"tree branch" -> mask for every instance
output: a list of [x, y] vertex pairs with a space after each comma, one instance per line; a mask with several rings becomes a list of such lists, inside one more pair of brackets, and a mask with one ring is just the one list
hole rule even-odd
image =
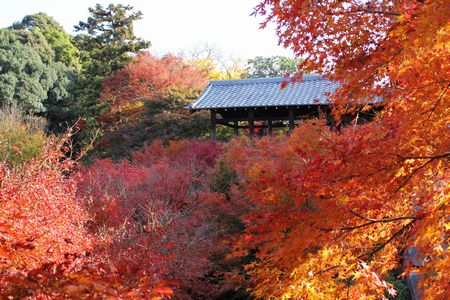
[[429, 120], [430, 119], [432, 114], [433, 114], [437, 106], [442, 99], [445, 94], [449, 88], [450, 86], [450, 84], [448, 84], [444, 89], [442, 93], [434, 105], [429, 114], [427, 120]]
[[325, 14], [330, 15], [342, 15], [350, 13], [364, 13], [375, 14], [390, 15], [399, 16], [403, 14], [396, 12], [386, 11], [367, 9], [362, 8], [360, 9], [353, 10], [338, 12], [328, 12]]
[[358, 257], [361, 258], [366, 256], [368, 257], [364, 260], [368, 261], [372, 259], [375, 255], [375, 254], [381, 250], [388, 244], [396, 238], [400, 236], [402, 234], [414, 224], [415, 220], [413, 220], [405, 225], [396, 232], [387, 240], [383, 243], [379, 245], [375, 246], [373, 251], [366, 253]]
[[438, 81], [432, 82], [426, 84], [415, 87], [407, 88], [397, 86], [393, 86], [397, 89], [404, 91], [416, 90], [423, 89], [423, 88], [435, 85], [440, 85], [438, 84], [446, 83], [450, 82], [450, 80], [442, 80]]
[[433, 159], [430, 159], [426, 162], [417, 168], [412, 171], [410, 175], [406, 178], [402, 184], [397, 188], [393, 194], [394, 195], [398, 193], [409, 181], [415, 174], [430, 163], [434, 161], [435, 159], [436, 158], [431, 158]]
[[337, 230], [348, 231], [354, 230], [374, 224], [379, 223], [387, 223], [405, 220], [414, 220], [417, 218], [414, 216], [407, 216], [391, 218], [378, 219], [368, 218], [350, 209], [348, 209], [350, 213], [351, 213], [356, 216], [367, 221], [369, 221], [368, 222], [358, 225], [353, 226], [336, 228], [337, 229], [329, 228], [319, 228], [320, 230], [329, 231]]
[[447, 153], [431, 156], [421, 156], [405, 157], [401, 157], [404, 158], [405, 160], [412, 159], [427, 159], [434, 160], [444, 158], [450, 157], [450, 152], [447, 152]]
[[338, 230], [352, 230], [364, 227], [377, 223], [386, 223], [404, 220], [413, 220], [416, 218], [412, 216], [407, 216], [405, 217], [400, 217], [388, 219], [381, 219], [377, 220], [373, 219], [373, 220], [363, 224], [349, 227], [346, 227], [338, 228]]
[[350, 11], [353, 12], [364, 12], [374, 14], [392, 15], [397, 16], [403, 15], [401, 13], [388, 11], [375, 10], [369, 9], [358, 9], [360, 10]]

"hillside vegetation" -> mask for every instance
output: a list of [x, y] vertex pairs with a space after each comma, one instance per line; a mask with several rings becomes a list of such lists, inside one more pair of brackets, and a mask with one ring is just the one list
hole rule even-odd
[[[276, 25], [279, 42], [293, 50], [297, 59], [256, 57], [243, 64], [236, 60], [230, 64], [208, 51], [195, 51], [190, 55], [153, 55], [148, 49], [150, 43], [135, 36], [132, 24], [143, 16], [128, 5], [95, 6], [89, 9], [90, 17], [76, 26], [77, 35], [70, 35], [51, 17], [43, 13], [28, 16], [0, 32], [0, 298], [11, 299], [405, 299], [409, 293], [405, 278], [419, 273], [418, 289], [424, 299], [448, 299], [450, 276], [450, 159], [449, 42], [448, 1], [347, 1], [261, 0], [253, 13]], [[243, 134], [234, 138], [228, 130], [219, 131], [219, 140], [209, 140], [209, 116], [207, 112], [191, 113], [184, 108], [197, 99], [209, 80], [294, 74], [294, 80], [302, 80], [302, 74], [315, 72], [339, 83], [339, 88], [329, 97], [337, 126], [330, 128], [324, 119], [303, 120], [293, 132], [250, 138]], [[341, 121], [361, 111], [370, 112], [373, 99], [383, 99], [383, 108], [362, 125]]]

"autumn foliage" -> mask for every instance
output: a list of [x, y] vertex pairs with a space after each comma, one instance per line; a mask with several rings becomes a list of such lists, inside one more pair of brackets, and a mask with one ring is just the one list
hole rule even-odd
[[102, 156], [117, 158], [129, 155], [134, 149], [140, 149], [147, 143], [160, 138], [163, 142], [188, 138], [201, 137], [205, 135], [207, 131], [208, 116], [204, 113], [197, 113], [191, 114], [185, 107], [199, 96], [207, 81], [207, 76], [204, 72], [188, 63], [181, 57], [169, 54], [161, 57], [155, 56], [147, 52], [143, 52], [138, 55], [126, 66], [122, 69], [113, 73], [103, 81], [103, 92], [100, 100], [104, 107], [101, 114], [97, 117], [103, 136], [96, 150]]
[[59, 284], [64, 285], [58, 278], [79, 271], [92, 245], [92, 239], [85, 229], [84, 224], [88, 219], [87, 211], [83, 207], [81, 200], [75, 194], [75, 181], [65, 178], [62, 172], [70, 167], [70, 162], [59, 163], [60, 153], [54, 152], [55, 145], [49, 144], [41, 156], [28, 162], [21, 168], [7, 167], [4, 163], [0, 163], [0, 201], [1, 205], [0, 218], [0, 294], [7, 296], [22, 297], [29, 296], [30, 291], [35, 295], [43, 294], [52, 295], [51, 289], [59, 289]]
[[448, 1], [289, 1], [265, 0], [257, 7], [256, 12], [277, 24], [280, 41], [299, 56], [308, 58], [301, 66], [306, 70], [326, 73], [329, 78], [340, 83], [341, 87], [331, 98], [337, 120], [343, 115], [369, 109], [373, 101], [383, 100], [383, 109], [370, 124], [329, 129], [322, 121], [308, 122], [300, 126], [287, 140], [266, 138], [249, 145], [238, 143], [230, 150], [229, 160], [245, 179], [242, 183], [245, 194], [254, 205], [254, 212], [245, 218], [247, 232], [237, 245], [236, 252], [257, 249], [257, 260], [247, 267], [257, 297], [266, 298], [319, 299], [330, 298], [353, 299], [359, 298], [374, 299], [396, 294], [385, 280], [390, 270], [405, 267], [405, 276], [415, 269], [411, 259], [403, 255], [413, 246], [419, 253], [415, 258], [423, 262], [423, 266], [414, 270], [420, 275], [425, 299], [445, 299], [448, 295], [449, 269], [449, 151], [450, 147], [449, 130], [449, 42]]
[[[388, 276], [389, 269], [402, 268], [401, 262], [403, 251], [413, 245], [420, 248], [421, 253], [435, 258], [424, 266], [435, 274], [437, 267], [447, 264], [443, 246], [447, 243], [447, 237], [435, 231], [436, 225], [446, 232], [448, 191], [448, 172], [442, 169], [443, 162], [436, 159], [429, 162], [429, 169], [416, 170], [429, 160], [409, 169], [413, 160], [402, 158], [403, 153], [393, 157], [377, 154], [385, 148], [384, 141], [389, 132], [382, 128], [377, 135], [370, 135], [381, 124], [367, 124], [358, 128], [350, 127], [338, 132], [330, 130], [323, 122], [309, 122], [299, 127], [289, 139], [279, 138], [263, 138], [250, 147], [236, 143], [227, 154], [240, 174], [245, 174], [244, 194], [254, 205], [254, 211], [243, 219], [247, 225], [246, 233], [236, 247], [236, 253], [244, 255], [256, 248], [258, 261], [248, 267], [257, 296], [264, 298], [268, 296], [300, 298], [306, 295], [310, 298], [327, 297], [332, 294], [342, 297], [359, 298], [382, 297], [386, 290], [392, 293], [392, 287], [382, 280]], [[433, 293], [437, 291], [445, 292], [445, 272], [439, 272], [429, 280], [437, 284]], [[411, 173], [420, 171], [420, 176], [410, 178]], [[429, 203], [425, 208], [420, 207], [424, 203]], [[426, 240], [426, 247], [419, 244]], [[401, 139], [396, 146], [401, 147]], [[406, 152], [410, 148], [400, 148]], [[436, 280], [444, 280], [438, 285]]]
[[0, 214], [0, 260], [1, 264], [0, 295], [17, 297], [58, 297], [69, 298], [92, 297], [118, 297], [128, 299], [160, 299], [174, 295], [178, 299], [197, 297], [211, 297], [234, 287], [234, 283], [224, 277], [225, 269], [221, 266], [230, 247], [230, 235], [238, 233], [238, 229], [231, 229], [239, 221], [240, 207], [231, 202], [222, 186], [218, 188], [208, 177], [215, 172], [216, 179], [221, 177], [214, 167], [218, 156], [222, 151], [222, 145], [215, 142], [183, 141], [170, 143], [166, 148], [160, 141], [132, 154], [132, 159], [115, 162], [109, 159], [97, 160], [93, 165], [76, 170], [71, 160], [63, 158], [59, 148], [62, 144], [49, 144], [40, 157], [25, 164], [22, 169], [13, 169], [1, 164], [0, 182], [2, 210]]
[[[332, 128], [322, 119], [304, 121], [289, 135], [236, 139], [226, 145], [212, 141], [185, 140], [168, 142], [156, 141], [138, 151], [128, 149], [130, 157], [119, 160], [98, 159], [85, 166], [74, 164], [66, 144], [50, 140], [39, 155], [23, 156], [23, 164], [15, 166], [4, 159], [0, 163], [0, 296], [19, 298], [110, 298], [131, 299], [200, 298], [209, 299], [243, 286], [260, 299], [375, 299], [394, 298], [397, 292], [388, 279], [394, 270], [408, 277], [414, 272], [420, 275], [420, 289], [423, 299], [448, 299], [450, 276], [450, 159], [449, 42], [448, 1], [342, 1], [262, 0], [254, 11], [276, 25], [280, 42], [305, 59], [299, 67], [306, 72], [320, 72], [341, 86], [330, 98], [336, 125]], [[185, 105], [175, 102], [205, 85], [203, 74], [176, 56], [157, 57], [142, 52], [131, 63], [104, 80], [101, 101], [108, 108], [98, 119], [111, 130], [137, 116], [144, 106], [153, 114], [140, 127], [153, 128], [155, 116], [170, 115], [180, 121], [179, 114], [167, 110]], [[373, 115], [371, 121], [356, 126], [360, 111]], [[162, 122], [157, 124], [172, 138], [173, 130]], [[118, 130], [122, 140], [110, 139], [105, 148], [125, 139]], [[136, 127], [131, 127], [133, 133], [140, 135]], [[349, 115], [356, 119], [348, 124]], [[130, 138], [136, 147], [142, 146]]]
[[166, 97], [170, 91], [177, 90], [201, 90], [206, 84], [207, 79], [201, 71], [183, 61], [184, 58], [169, 54], [162, 57], [158, 57], [146, 52], [142, 52], [135, 57], [132, 62], [120, 70], [115, 72], [103, 81], [103, 88], [102, 101], [108, 102], [112, 113], [130, 109], [145, 101], [160, 100]]
[[225, 194], [211, 191], [206, 175], [210, 173], [221, 150], [221, 145], [214, 142], [181, 141], [172, 143], [166, 148], [158, 141], [146, 147], [140, 152], [133, 152], [131, 161], [125, 160], [114, 162], [109, 159], [99, 160], [89, 167], [83, 168], [80, 175], [79, 192], [86, 199], [88, 210], [93, 218], [90, 224], [91, 232], [97, 239], [97, 253], [107, 261], [118, 274], [128, 279], [129, 285], [145, 285], [149, 288], [167, 287], [173, 290], [177, 298], [190, 297], [194, 295], [213, 295], [228, 287], [224, 282], [215, 287], [209, 279], [217, 269], [211, 257], [222, 257], [229, 247], [229, 241], [224, 234], [227, 226], [227, 219], [236, 215], [236, 208], [226, 199]]

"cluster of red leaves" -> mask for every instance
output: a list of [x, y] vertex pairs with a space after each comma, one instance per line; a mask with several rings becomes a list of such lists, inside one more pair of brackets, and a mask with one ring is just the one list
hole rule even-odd
[[30, 295], [30, 290], [34, 295], [45, 294], [50, 295], [64, 283], [58, 283], [56, 279], [80, 271], [87, 254], [91, 250], [92, 239], [83, 226], [88, 218], [87, 213], [83, 208], [81, 200], [75, 194], [75, 182], [62, 176], [62, 172], [71, 166], [70, 160], [63, 163], [58, 161], [62, 154], [55, 150], [55, 144], [49, 144], [41, 156], [26, 163], [22, 167], [12, 168], [0, 163], [0, 294], [6, 296], [22, 297]]
[[108, 102], [110, 106], [110, 112], [114, 113], [133, 108], [133, 105], [140, 101], [162, 100], [170, 90], [201, 90], [206, 84], [207, 79], [204, 74], [193, 66], [184, 62], [183, 58], [169, 54], [162, 57], [157, 57], [147, 52], [142, 52], [134, 58], [130, 64], [106, 78], [103, 83], [102, 101]]
[[126, 286], [142, 285], [141, 289], [154, 290], [155, 288], [168, 287], [175, 292], [177, 298], [188, 297], [188, 293], [194, 293], [198, 295], [209, 295], [219, 292], [209, 282], [206, 276], [212, 274], [213, 268], [212, 256], [219, 256], [225, 252], [229, 244], [223, 234], [223, 216], [234, 211], [234, 207], [226, 201], [223, 194], [211, 192], [206, 177], [214, 165], [216, 158], [221, 151], [221, 145], [214, 142], [181, 141], [172, 143], [166, 148], [158, 141], [144, 148], [142, 152], [133, 152], [131, 161], [125, 160], [114, 162], [108, 159], [98, 160], [91, 166], [83, 168], [80, 173], [79, 192], [86, 200], [86, 205], [93, 218], [90, 226], [91, 232], [96, 238], [96, 253], [116, 273], [127, 279]]

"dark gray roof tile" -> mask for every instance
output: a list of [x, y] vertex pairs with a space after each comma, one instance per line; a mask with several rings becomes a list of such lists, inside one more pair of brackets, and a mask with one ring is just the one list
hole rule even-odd
[[326, 93], [332, 93], [338, 86], [338, 84], [326, 79], [321, 75], [316, 74], [314, 75], [305, 75], [301, 82], [290, 83], [283, 89], [280, 87], [283, 81], [288, 81], [290, 80], [282, 77], [270, 78], [264, 78], [233, 80], [216, 80], [210, 81], [204, 92], [197, 101], [187, 107], [192, 110], [228, 108], [247, 107], [291, 106], [310, 105], [328, 105]]

